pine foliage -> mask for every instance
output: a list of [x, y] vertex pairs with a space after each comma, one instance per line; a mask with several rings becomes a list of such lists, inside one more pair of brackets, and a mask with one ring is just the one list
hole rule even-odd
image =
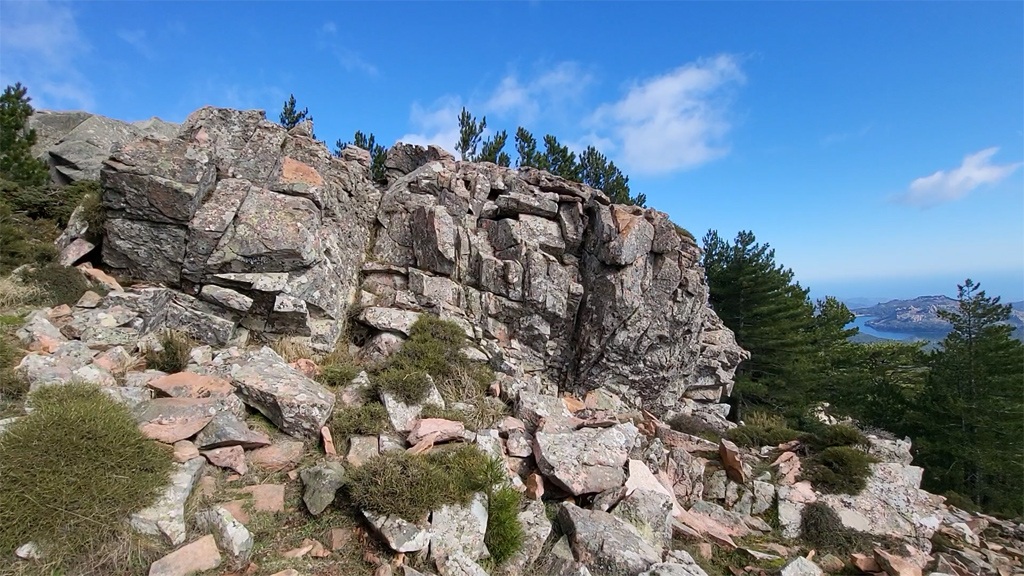
[[44, 186], [49, 180], [49, 171], [46, 163], [33, 157], [30, 150], [38, 139], [34, 130], [28, 128], [28, 119], [35, 112], [30, 104], [31, 98], [27, 96], [27, 88], [17, 83], [6, 87], [0, 99], [0, 179], [7, 180], [25, 186]]

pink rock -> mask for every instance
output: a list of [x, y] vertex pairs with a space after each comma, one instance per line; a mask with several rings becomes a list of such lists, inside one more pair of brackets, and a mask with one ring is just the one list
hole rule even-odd
[[152, 380], [146, 385], [163, 395], [178, 398], [221, 398], [232, 394], [234, 390], [230, 382], [219, 378], [187, 372], [179, 372]]
[[407, 450], [408, 453], [413, 454], [422, 454], [427, 452], [434, 446], [437, 435], [436, 433], [430, 433], [413, 446]]
[[498, 423], [497, 428], [502, 435], [506, 436], [514, 430], [525, 431], [525, 423], [519, 419], [511, 416], [507, 416]]
[[233, 470], [241, 475], [246, 475], [248, 468], [245, 460], [244, 449], [240, 445], [213, 449], [204, 451], [202, 453], [210, 463], [216, 466]]
[[158, 398], [144, 403], [143, 412], [137, 416], [141, 432], [149, 438], [170, 444], [192, 437], [209, 423], [216, 411], [216, 401], [196, 398]]
[[563, 396], [562, 400], [566, 407], [570, 412], [574, 414], [581, 411], [585, 408], [585, 404], [580, 400], [572, 396]]
[[290, 363], [289, 366], [303, 374], [305, 376], [312, 379], [319, 375], [321, 371], [314, 361], [303, 358]]
[[52, 308], [47, 312], [47, 317], [52, 320], [59, 318], [63, 318], [71, 315], [72, 311], [70, 307], [66, 304], [62, 304]]
[[418, 443], [429, 435], [436, 433], [435, 443], [439, 443], [453, 440], [460, 439], [465, 431], [465, 425], [461, 422], [437, 418], [426, 418], [417, 420], [407, 438], [407, 442], [414, 445]]
[[100, 295], [95, 292], [90, 290], [85, 292], [76, 303], [75, 306], [79, 308], [96, 308], [99, 304], [102, 298]]
[[312, 544], [305, 544], [297, 548], [282, 552], [282, 557], [291, 559], [300, 558], [311, 552], [315, 546]]
[[250, 465], [254, 465], [268, 471], [279, 471], [298, 463], [301, 459], [303, 454], [303, 443], [299, 441], [291, 441], [285, 440], [260, 449], [254, 450], [248, 453], [248, 461]]
[[61, 251], [58, 257], [58, 263], [62, 266], [71, 266], [88, 254], [97, 247], [83, 238], [77, 238]]
[[284, 485], [274, 484], [262, 484], [249, 486], [239, 489], [240, 492], [250, 494], [253, 498], [253, 507], [256, 511], [265, 512], [280, 512], [284, 511]]
[[94, 358], [93, 363], [111, 372], [125, 372], [135, 360], [127, 351], [123, 346], [114, 346]]
[[199, 456], [200, 454], [198, 449], [195, 444], [187, 440], [181, 440], [173, 443], [173, 458], [176, 462], [183, 463]]
[[739, 448], [732, 442], [724, 438], [719, 441], [719, 453], [720, 457], [729, 479], [739, 484], [745, 484], [746, 480], [742, 463], [740, 459]]
[[790, 502], [797, 503], [810, 504], [817, 501], [817, 496], [814, 491], [810, 482], [806, 481], [794, 482], [788, 489], [779, 489], [780, 497]]
[[233, 500], [228, 502], [220, 504], [218, 505], [228, 511], [234, 518], [244, 525], [248, 524], [250, 520], [249, 514], [246, 510], [246, 500]]
[[878, 565], [890, 576], [922, 576], [922, 572], [921, 568], [910, 561], [906, 559], [889, 553], [877, 547], [874, 551], [874, 558]]
[[188, 576], [216, 568], [221, 564], [221, 557], [213, 535], [206, 535], [196, 541], [192, 542], [165, 556], [151, 565], [148, 576]]
[[530, 499], [535, 500], [540, 500], [544, 493], [544, 484], [542, 476], [535, 472], [528, 476], [525, 483], [526, 487], [525, 495]]
[[352, 537], [352, 531], [348, 529], [334, 528], [330, 530], [328, 537], [328, 543], [331, 549], [336, 551], [341, 549], [348, 545]]
[[123, 292], [123, 289], [116, 279], [102, 271], [87, 264], [83, 264], [76, 267], [93, 280], [104, 284], [110, 291], [119, 292]]
[[330, 429], [326, 426], [321, 428], [321, 434], [323, 442], [326, 455], [337, 456], [337, 452]]
[[793, 485], [799, 475], [801, 468], [800, 460], [794, 452], [783, 452], [771, 465], [777, 468], [779, 478], [777, 482], [780, 485]]

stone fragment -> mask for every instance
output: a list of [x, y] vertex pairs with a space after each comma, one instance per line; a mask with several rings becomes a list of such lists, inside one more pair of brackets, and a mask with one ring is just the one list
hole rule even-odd
[[345, 476], [344, 467], [339, 463], [330, 461], [319, 464], [315, 466], [303, 469], [299, 472], [303, 485], [303, 500], [311, 515], [318, 516], [334, 501], [337, 490], [344, 484]]
[[69, 267], [72, 266], [95, 249], [96, 245], [82, 238], [77, 238], [61, 251], [58, 256], [57, 261], [61, 266]]
[[241, 522], [235, 519], [230, 512], [222, 507], [215, 507], [197, 513], [197, 524], [200, 529], [211, 533], [220, 549], [231, 557], [235, 565], [243, 565], [247, 563], [253, 548], [254, 540], [252, 535]]
[[177, 398], [221, 398], [226, 397], [233, 393], [233, 388], [228, 381], [213, 376], [197, 374], [192, 372], [181, 372], [152, 379], [146, 384], [161, 395]]
[[331, 432], [329, 427], [325, 426], [321, 428], [321, 437], [323, 442], [325, 453], [330, 456], [338, 456]]
[[582, 560], [595, 575], [638, 574], [650, 568], [650, 566], [661, 561], [661, 550], [652, 546], [644, 540], [633, 526], [605, 512], [583, 510], [568, 501], [559, 506], [558, 519], [564, 534], [568, 534], [570, 544], [576, 557]]
[[401, 433], [410, 431], [418, 420], [423, 406], [430, 404], [443, 408], [445, 404], [443, 398], [435, 386], [431, 383], [427, 396], [420, 405], [408, 405], [389, 392], [381, 392], [381, 398], [389, 417], [389, 421], [397, 432]]
[[732, 442], [722, 437], [719, 443], [719, 454], [723, 465], [729, 479], [739, 484], [745, 484], [747, 479], [743, 468], [743, 464], [740, 458], [739, 448]]
[[348, 545], [352, 537], [352, 531], [348, 529], [338, 528], [332, 528], [328, 534], [327, 542], [331, 550], [336, 551], [343, 549]]
[[526, 480], [526, 490], [525, 495], [532, 500], [538, 501], [542, 498], [545, 491], [543, 477], [538, 473], [534, 472], [529, 475]]
[[922, 576], [922, 571], [921, 567], [906, 559], [887, 552], [877, 547], [874, 551], [874, 558], [877, 564], [890, 576]]
[[260, 512], [280, 512], [284, 511], [284, 498], [285, 486], [280, 484], [261, 484], [242, 487], [239, 492], [251, 495], [252, 501], [253, 509]]
[[589, 428], [578, 430], [561, 430], [550, 432], [546, 426], [537, 430], [534, 437], [534, 454], [541, 472], [559, 486], [574, 495], [600, 492], [622, 485], [626, 479], [623, 469], [638, 432], [635, 426], [629, 423], [601, 429]]
[[93, 364], [111, 373], [123, 373], [127, 371], [135, 361], [135, 360], [123, 346], [115, 346], [96, 356], [93, 361]]
[[784, 565], [780, 572], [780, 576], [823, 576], [823, 571], [813, 562], [803, 557], [798, 556]]
[[102, 297], [92, 290], [87, 290], [74, 305], [78, 308], [88, 308], [90, 309], [95, 308], [100, 304]]
[[434, 443], [441, 443], [460, 439], [465, 431], [465, 427], [462, 422], [436, 418], [424, 418], [416, 421], [407, 438], [408, 443], [414, 445], [424, 438], [429, 435], [434, 435]]
[[15, 551], [15, 556], [24, 560], [39, 560], [43, 558], [38, 546], [33, 542], [29, 542], [18, 547]]
[[431, 529], [430, 554], [436, 558], [443, 558], [461, 552], [473, 561], [489, 557], [484, 541], [488, 518], [487, 497], [482, 493], [476, 493], [466, 506], [455, 504], [442, 506], [431, 514]]
[[123, 288], [114, 277], [97, 268], [95, 268], [83, 264], [76, 267], [80, 270], [93, 281], [101, 283], [109, 290], [113, 292], [123, 292]]
[[284, 432], [296, 436], [316, 436], [332, 413], [336, 397], [325, 387], [295, 371], [268, 346], [258, 351], [250, 352], [242, 362], [232, 365], [230, 371], [232, 382], [236, 387], [236, 392], [245, 403], [259, 410]]
[[218, 403], [214, 400], [199, 398], [157, 398], [139, 405], [133, 412], [143, 434], [149, 438], [169, 444], [192, 437], [206, 426], [217, 413]]
[[359, 321], [376, 329], [389, 332], [397, 332], [409, 337], [412, 325], [418, 320], [421, 314], [419, 313], [392, 308], [378, 307], [367, 307], [360, 311], [358, 318]]
[[533, 455], [532, 449], [533, 437], [521, 429], [516, 429], [509, 432], [506, 447], [509, 456], [525, 458]]
[[356, 467], [360, 466], [370, 459], [379, 454], [379, 438], [376, 436], [365, 436], [357, 435], [349, 438], [349, 449], [345, 460], [351, 465]]
[[382, 538], [389, 547], [396, 552], [406, 553], [419, 551], [427, 547], [430, 543], [430, 531], [422, 529], [407, 521], [395, 516], [384, 516], [363, 510], [363, 513], [373, 528]]
[[26, 322], [14, 333], [29, 351], [42, 352], [48, 354], [54, 353], [60, 346], [69, 340], [47, 319], [45, 314], [40, 311], [31, 314]]
[[268, 471], [279, 471], [300, 462], [303, 452], [303, 445], [301, 441], [282, 440], [265, 447], [250, 451], [247, 455], [249, 464], [257, 466]]
[[141, 533], [152, 536], [163, 536], [170, 544], [177, 545], [183, 543], [186, 537], [184, 506], [197, 480], [202, 474], [205, 462], [202, 458], [195, 458], [182, 464], [173, 464], [169, 485], [164, 488], [153, 505], [132, 515], [130, 519], [131, 526]]
[[245, 475], [248, 471], [243, 447], [239, 445], [218, 448], [207, 450], [201, 452], [210, 464], [223, 468], [229, 469], [234, 471], [241, 475]]
[[220, 412], [196, 435], [195, 442], [199, 448], [206, 450], [234, 446], [238, 446], [244, 449], [254, 449], [271, 445], [271, 438], [261, 432], [250, 430], [245, 422], [228, 412]]
[[635, 527], [638, 533], [653, 547], [661, 549], [666, 548], [671, 541], [672, 535], [672, 501], [665, 491], [653, 491], [645, 489], [636, 489], [620, 501], [611, 514]]
[[516, 407], [516, 415], [525, 424], [527, 431], [534, 431], [540, 424], [541, 419], [568, 421], [571, 415], [565, 404], [560, 398], [525, 391], [520, 393]]
[[222, 561], [214, 535], [207, 535], [180, 548], [158, 560], [151, 565], [148, 576], [189, 576], [219, 567]]
[[183, 463], [200, 456], [199, 451], [195, 444], [187, 440], [181, 440], [173, 443], [173, 457], [176, 462]]
[[845, 568], [845, 564], [841, 559], [834, 555], [830, 554], [826, 554], [819, 559], [816, 562], [823, 571], [829, 574], [841, 572]]

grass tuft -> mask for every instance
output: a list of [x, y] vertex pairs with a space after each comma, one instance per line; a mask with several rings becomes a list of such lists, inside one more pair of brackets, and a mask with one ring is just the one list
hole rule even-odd
[[111, 554], [111, 547], [123, 536], [124, 522], [129, 515], [151, 504], [168, 481], [171, 464], [170, 454], [142, 435], [128, 410], [92, 384], [70, 383], [43, 388], [29, 397], [35, 409], [30, 415], [13, 423], [0, 438], [0, 487], [0, 554], [7, 555], [24, 543], [34, 540], [41, 548], [47, 563], [55, 569], [94, 564], [97, 557]]
[[780, 416], [763, 412], [755, 412], [745, 419], [745, 425], [731, 430], [727, 433], [727, 437], [739, 446], [748, 447], [775, 446], [800, 438], [800, 432], [789, 428], [785, 420]]
[[335, 442], [340, 442], [351, 435], [375, 435], [384, 432], [388, 427], [388, 416], [385, 407], [379, 403], [368, 403], [361, 406], [336, 406], [328, 426]]
[[270, 346], [281, 358], [290, 363], [302, 359], [308, 359], [312, 358], [313, 354], [309, 347], [301, 341], [291, 337], [285, 337], [272, 342]]
[[808, 437], [807, 441], [818, 450], [823, 450], [830, 447], [837, 447], [846, 446], [853, 447], [858, 446], [866, 448], [870, 447], [870, 442], [864, 434], [859, 430], [852, 426], [844, 424], [833, 425], [825, 426]]
[[524, 531], [518, 516], [521, 497], [520, 493], [510, 486], [505, 485], [491, 493], [488, 500], [488, 521], [484, 541], [492, 560], [499, 565], [503, 563], [522, 548], [524, 536]]
[[24, 283], [12, 276], [0, 278], [0, 309], [5, 310], [12, 309], [39, 301], [45, 296], [45, 292], [38, 286]]
[[872, 549], [876, 544], [875, 540], [881, 540], [882, 545], [892, 545], [887, 539], [874, 536], [861, 532], [846, 527], [833, 509], [821, 502], [816, 502], [805, 506], [801, 518], [801, 538], [811, 547], [822, 553], [831, 553], [843, 557], [855, 552], [861, 552]]
[[62, 266], [55, 263], [51, 263], [29, 270], [23, 274], [24, 282], [37, 286], [44, 296], [36, 302], [50, 305], [74, 305], [87, 290], [94, 289], [81, 271], [76, 268]]
[[180, 332], [171, 330], [165, 330], [160, 335], [159, 342], [162, 349], [156, 349], [148, 350], [145, 356], [147, 368], [159, 370], [171, 374], [184, 371], [188, 365], [190, 353], [193, 347], [194, 343], [188, 336]]
[[867, 479], [871, 474], [871, 464], [878, 460], [855, 448], [847, 446], [834, 446], [823, 450], [806, 461], [801, 478], [811, 482], [814, 488], [824, 493], [856, 495], [866, 486]]

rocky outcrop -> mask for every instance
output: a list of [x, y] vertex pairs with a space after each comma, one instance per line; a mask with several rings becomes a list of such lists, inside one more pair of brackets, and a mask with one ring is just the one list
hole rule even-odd
[[288, 132], [259, 112], [206, 108], [194, 112], [171, 138], [146, 137], [115, 146], [101, 171], [104, 205], [108, 213], [102, 245], [102, 260], [114, 273], [164, 285], [173, 290], [166, 317], [179, 325], [195, 326], [198, 315], [215, 328], [194, 336], [211, 343], [239, 342], [252, 332], [303, 337], [317, 350], [331, 350], [345, 327], [350, 305], [360, 307], [352, 331], [368, 357], [381, 358], [395, 349], [419, 314], [428, 312], [459, 323], [471, 338], [476, 353], [519, 383], [510, 389], [587, 391], [601, 387], [657, 414], [681, 411], [684, 396], [712, 403], [731, 391], [733, 371], [746, 354], [710, 309], [697, 246], [660, 211], [612, 204], [602, 192], [531, 168], [515, 170], [486, 163], [457, 162], [442, 149], [397, 145], [389, 151], [386, 187], [372, 182], [366, 152], [348, 147], [337, 158], [300, 127]]

